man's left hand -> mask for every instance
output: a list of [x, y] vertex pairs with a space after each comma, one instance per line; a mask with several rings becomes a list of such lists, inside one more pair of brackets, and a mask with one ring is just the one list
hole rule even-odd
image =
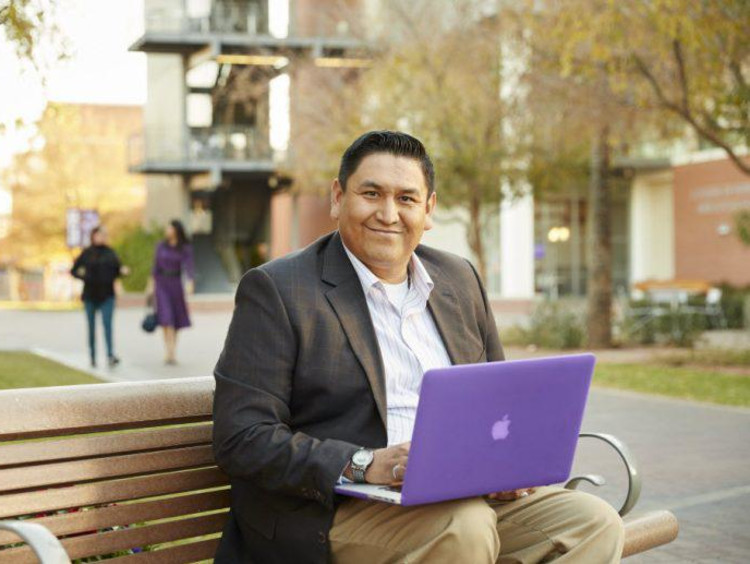
[[536, 488], [525, 488], [521, 489], [492, 493], [487, 495], [487, 498], [494, 500], [503, 501], [513, 501], [521, 498], [526, 497], [532, 494], [536, 491]]

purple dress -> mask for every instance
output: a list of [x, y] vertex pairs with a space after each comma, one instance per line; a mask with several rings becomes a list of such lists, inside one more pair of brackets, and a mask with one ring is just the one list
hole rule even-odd
[[193, 281], [194, 277], [194, 266], [192, 249], [190, 245], [185, 245], [181, 248], [171, 246], [162, 240], [157, 246], [152, 274], [155, 282], [156, 314], [160, 326], [180, 329], [191, 326], [182, 281], [183, 274]]

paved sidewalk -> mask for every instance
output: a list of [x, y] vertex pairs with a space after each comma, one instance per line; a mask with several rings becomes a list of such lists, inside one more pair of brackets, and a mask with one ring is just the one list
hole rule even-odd
[[[681, 524], [680, 538], [672, 545], [626, 560], [633, 563], [723, 562], [741, 564], [750, 560], [750, 409], [730, 408], [597, 388], [591, 394], [583, 429], [611, 433], [626, 441], [638, 457], [644, 480], [643, 492], [635, 513], [660, 508], [673, 509]], [[194, 327], [180, 333], [177, 366], [164, 366], [160, 334], [147, 335], [140, 330], [141, 309], [122, 309], [115, 314], [115, 334], [117, 350], [124, 362], [114, 370], [99, 369], [95, 374], [110, 380], [131, 380], [206, 375], [210, 374], [221, 349], [231, 315], [228, 311], [193, 313]], [[42, 349], [46, 354], [78, 368], [88, 370], [85, 346], [85, 320], [82, 312], [27, 312], [0, 310], [0, 349]], [[624, 476], [618, 458], [604, 447], [589, 440], [579, 445], [575, 473], [603, 473], [610, 483], [599, 493], [616, 505], [623, 497]], [[531, 354], [523, 349], [508, 348], [508, 358], [520, 358]], [[605, 360], [620, 362], [623, 358], [600, 355]], [[630, 361], [638, 361], [638, 355], [631, 354]]]

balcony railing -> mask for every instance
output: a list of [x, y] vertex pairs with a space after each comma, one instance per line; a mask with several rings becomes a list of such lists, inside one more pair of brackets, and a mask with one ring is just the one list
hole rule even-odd
[[269, 13], [269, 0], [250, 1], [245, 0], [204, 0], [204, 2], [172, 7], [157, 7], [146, 10], [146, 32], [198, 33], [240, 34], [312, 37], [350, 37], [355, 14], [343, 9], [339, 3], [298, 3], [294, 0], [289, 0], [288, 15], [288, 24], [286, 33], [280, 33], [276, 26], [269, 23], [275, 16]]
[[201, 163], [221, 161], [246, 162], [251, 161], [272, 161], [276, 156], [270, 146], [267, 134], [262, 134], [255, 128], [243, 126], [230, 125], [201, 128], [190, 128], [188, 138], [181, 139], [182, 135], [176, 134], [174, 130], [147, 129], [146, 133], [133, 136], [129, 139], [128, 156], [130, 167], [138, 167], [148, 163], [185, 163], [194, 162]]

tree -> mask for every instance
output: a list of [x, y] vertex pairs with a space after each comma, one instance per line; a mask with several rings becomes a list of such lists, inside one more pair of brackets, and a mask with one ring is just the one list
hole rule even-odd
[[588, 28], [602, 25], [597, 19], [598, 12], [592, 9], [593, 2], [583, 0], [574, 5], [553, 3], [545, 9], [520, 13], [529, 32], [527, 36], [532, 54], [526, 77], [531, 86], [530, 109], [536, 122], [535, 140], [530, 178], [537, 192], [548, 192], [561, 185], [588, 182], [589, 235], [586, 323], [589, 347], [606, 348], [612, 345], [613, 259], [611, 235], [612, 195], [617, 179], [615, 156], [627, 156], [627, 150], [646, 134], [665, 128], [654, 127], [653, 112], [648, 108], [639, 108], [634, 102], [634, 92], [624, 84], [616, 89], [605, 64], [596, 62], [598, 44], [582, 39], [596, 33]]
[[317, 81], [320, 98], [329, 100], [331, 111], [320, 111], [320, 100], [316, 100], [305, 124], [308, 142], [296, 144], [314, 148], [312, 152], [293, 155], [295, 177], [310, 178], [311, 174], [298, 172], [322, 162], [335, 163], [343, 150], [341, 140], [370, 129], [390, 128], [409, 131], [424, 141], [433, 157], [436, 170], [439, 209], [453, 210], [452, 219], [462, 222], [480, 274], [486, 276], [486, 251], [483, 242], [488, 220], [498, 212], [501, 199], [519, 191], [518, 181], [522, 176], [525, 137], [516, 98], [500, 95], [504, 77], [502, 49], [511, 41], [503, 42], [501, 19], [481, 10], [486, 3], [469, 0], [455, 1], [436, 10], [433, 3], [423, 0], [413, 2], [393, 1], [380, 4], [382, 21], [389, 23], [381, 29], [369, 69], [356, 75], [330, 75]]
[[[33, 71], [37, 79], [44, 85], [49, 65], [68, 56], [68, 47], [66, 38], [57, 25], [57, 0], [0, 0], [0, 43], [4, 40], [11, 45], [15, 52], [18, 63], [15, 70], [3, 69], [3, 73]], [[0, 120], [0, 135], [9, 129], [11, 131], [24, 127], [25, 120], [14, 115], [7, 120]]]
[[558, 0], [548, 5], [555, 18], [553, 33], [559, 39], [558, 48], [564, 72], [579, 76], [583, 72], [604, 72], [613, 93], [642, 107], [654, 107], [680, 119], [705, 142], [721, 148], [739, 169], [750, 175], [750, 162], [742, 158], [739, 148], [750, 147], [750, 76], [750, 2], [743, 0], [692, 1], [684, 0], [637, 0], [630, 2], [613, 2], [605, 0]]
[[65, 213], [67, 208], [74, 207], [97, 209], [103, 222], [115, 236], [126, 225], [138, 222], [145, 197], [142, 179], [126, 172], [126, 139], [132, 127], [138, 128], [137, 109], [57, 104], [49, 104], [38, 124], [38, 135], [32, 150], [15, 156], [10, 166], [3, 172], [2, 183], [12, 191], [13, 203], [10, 232], [2, 244], [2, 259], [29, 265], [42, 265], [54, 256], [67, 255]]
[[66, 48], [64, 41], [56, 24], [57, 10], [57, 2], [53, 0], [3, 0], [0, 4], [0, 30], [7, 40], [13, 44], [18, 58], [31, 61], [36, 67], [40, 61], [39, 45], [44, 44], [51, 46], [54, 56], [59, 57], [64, 56]]

